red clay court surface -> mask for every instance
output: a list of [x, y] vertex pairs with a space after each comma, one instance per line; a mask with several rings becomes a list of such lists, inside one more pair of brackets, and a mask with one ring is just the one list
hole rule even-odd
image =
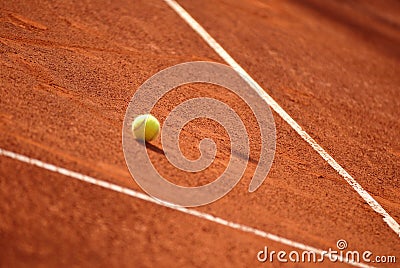
[[[310, 263], [257, 262], [257, 252], [268, 246], [269, 250], [302, 251], [296, 247], [227, 226], [121, 193], [90, 184], [5, 156], [5, 150], [141, 192], [140, 188], [131, 177], [125, 163], [121, 142], [121, 130], [125, 111], [131, 98], [140, 85], [158, 71], [182, 62], [197, 61], [225, 62], [181, 17], [162, 0], [138, 1], [0, 1], [0, 131], [0, 267], [36, 266], [131, 267], [240, 267], [267, 266], [309, 267]], [[396, 222], [400, 222], [400, 3], [396, 1], [256, 1], [196, 1], [178, 0], [179, 4], [262, 86], [267, 93], [373, 197]], [[277, 148], [271, 171], [261, 187], [254, 194], [246, 191], [258, 161], [250, 161], [244, 176], [237, 186], [224, 198], [195, 210], [250, 227], [318, 249], [335, 249], [338, 239], [346, 239], [349, 250], [370, 251], [376, 256], [396, 256], [397, 264], [369, 263], [373, 266], [394, 267], [400, 263], [400, 230], [393, 230], [338, 173], [274, 111], [277, 135]], [[149, 153], [158, 171], [180, 185], [193, 186], [211, 182], [223, 171], [229, 157], [229, 145], [223, 141], [226, 134], [221, 126], [210, 120], [198, 120], [184, 127], [180, 143], [188, 158], [198, 158], [197, 142], [205, 137], [215, 138], [219, 149], [215, 163], [201, 174], [189, 174], [174, 170], [158, 149], [162, 149], [159, 138]], [[260, 149], [254, 118], [246, 105], [224, 88], [204, 85], [190, 85], [176, 89], [161, 100], [153, 112], [163, 122], [173, 108], [184, 100], [200, 96], [216, 98], [230, 105], [244, 120], [251, 139], [251, 159], [256, 159]], [[332, 267], [350, 265], [325, 261], [321, 265]]]

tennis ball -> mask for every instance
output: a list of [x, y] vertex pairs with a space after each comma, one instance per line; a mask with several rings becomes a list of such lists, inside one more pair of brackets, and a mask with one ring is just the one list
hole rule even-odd
[[132, 124], [132, 130], [134, 135], [136, 139], [140, 140], [151, 141], [157, 138], [159, 134], [160, 130], [160, 126], [159, 122], [153, 115], [149, 114], [142, 114], [144, 115], [140, 115], [135, 118]]

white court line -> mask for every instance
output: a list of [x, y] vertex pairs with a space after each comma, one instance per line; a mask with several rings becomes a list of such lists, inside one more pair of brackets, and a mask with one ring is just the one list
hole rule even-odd
[[252, 227], [233, 222], [205, 213], [183, 207], [177, 206], [154, 199], [147, 195], [128, 188], [124, 187], [98, 179], [51, 164], [6, 150], [0, 148], [0, 155], [35, 166], [88, 183], [120, 193], [162, 206], [212, 222], [261, 237], [305, 251], [310, 251], [318, 254], [317, 259], [323, 254], [324, 257], [337, 257], [339, 261], [358, 267], [374, 267], [363, 263], [358, 263], [336, 254], [330, 254], [323, 250], [284, 238], [277, 235], [262, 231]]
[[[383, 221], [400, 237], [400, 226], [385, 210], [352, 176], [329, 155], [306, 131], [304, 131], [298, 123], [270, 96], [265, 91], [228, 53], [190, 14], [174, 0], [164, 0], [189, 26], [202, 37], [205, 42], [228, 64], [252, 87], [265, 102], [289, 124], [322, 158], [344, 178], [347, 182], [369, 205], [372, 209], [383, 217]], [[252, 185], [249, 185], [249, 191], [253, 190]]]

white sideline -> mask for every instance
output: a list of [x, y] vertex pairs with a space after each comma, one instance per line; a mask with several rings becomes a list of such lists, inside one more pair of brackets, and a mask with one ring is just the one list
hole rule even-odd
[[[244, 225], [236, 223], [205, 213], [183, 207], [177, 206], [154, 199], [147, 195], [128, 188], [94, 178], [89, 176], [47, 163], [19, 154], [6, 150], [0, 148], [0, 156], [3, 156], [38, 167], [88, 183], [136, 198], [159, 205], [206, 220], [238, 230], [245, 232], [280, 243], [305, 251], [310, 251], [320, 255], [321, 256], [324, 251], [320, 249], [297, 242], [266, 232]], [[339, 255], [324, 253], [324, 257], [336, 256], [340, 262], [344, 262], [357, 267], [374, 267], [363, 263], [357, 263], [342, 257]]]
[[330, 156], [307, 132], [303, 130], [299, 124], [270, 96], [266, 92], [226, 51], [187, 11], [174, 0], [163, 0], [196, 32], [197, 32], [208, 45], [228, 64], [258, 93], [273, 110], [277, 113], [322, 157], [333, 168], [344, 178], [347, 182], [369, 205], [372, 209], [383, 217], [383, 221], [400, 237], [400, 226], [385, 210], [353, 177]]

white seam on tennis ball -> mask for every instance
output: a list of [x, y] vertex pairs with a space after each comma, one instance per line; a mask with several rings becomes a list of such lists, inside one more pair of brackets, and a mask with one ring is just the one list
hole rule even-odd
[[[147, 119], [146, 117], [145, 119], [143, 119], [141, 123], [137, 126], [133, 126], [133, 131], [138, 130], [144, 123], [145, 125], [145, 123]], [[133, 120], [132, 125], [134, 122]]]

